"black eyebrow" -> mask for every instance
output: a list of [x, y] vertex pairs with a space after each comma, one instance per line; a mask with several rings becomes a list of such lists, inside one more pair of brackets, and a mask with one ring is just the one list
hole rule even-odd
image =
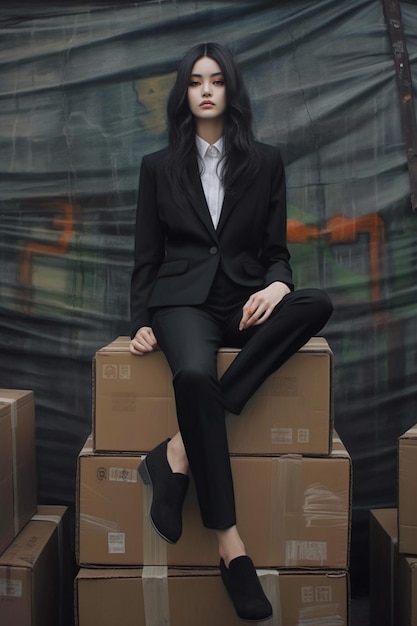
[[[223, 72], [216, 72], [211, 74], [210, 73], [210, 77], [218, 76], [219, 75], [223, 75]], [[202, 78], [202, 76], [201, 74], [193, 73], [192, 72], [191, 76]]]

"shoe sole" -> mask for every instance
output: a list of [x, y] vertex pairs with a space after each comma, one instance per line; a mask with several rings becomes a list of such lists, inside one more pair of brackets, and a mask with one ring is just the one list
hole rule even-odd
[[[146, 462], [146, 457], [141, 463], [138, 469], [138, 473], [142, 481], [145, 486], [150, 486], [152, 490], [152, 499], [153, 501], [153, 486], [152, 481]], [[167, 537], [158, 529], [153, 520], [151, 513], [152, 501], [148, 512], [148, 516], [152, 526], [155, 531], [163, 540], [172, 545], [176, 543]]]
[[[239, 616], [237, 612], [236, 613], [236, 614], [240, 620], [245, 622], [248, 623], [258, 623], [265, 622], [273, 618], [273, 613], [265, 617], [252, 620], [253, 619], [250, 619]], [[226, 590], [228, 596], [230, 601], [234, 608], [235, 608], [230, 595], [228, 591]]]
[[269, 616], [259, 619], [251, 620], [243, 618], [238, 616], [241, 620], [247, 623], [258, 623], [265, 622], [273, 618], [273, 614], [270, 614]]
[[232, 604], [234, 609], [235, 609], [236, 614], [240, 620], [245, 622], [248, 623], [258, 623], [265, 622], [273, 618], [273, 612], [267, 616], [263, 618], [257, 619], [252, 620], [247, 618], [242, 617], [237, 613], [235, 608], [230, 594], [227, 588], [225, 587], [226, 592], [231, 604]]

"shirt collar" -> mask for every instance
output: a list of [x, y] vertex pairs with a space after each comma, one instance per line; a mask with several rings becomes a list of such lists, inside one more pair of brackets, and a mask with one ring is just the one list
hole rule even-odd
[[210, 144], [196, 134], [196, 145], [198, 154], [202, 160], [204, 158], [208, 148], [212, 145], [218, 150], [220, 155], [223, 155], [223, 151], [224, 141], [223, 137], [220, 137], [214, 144]]

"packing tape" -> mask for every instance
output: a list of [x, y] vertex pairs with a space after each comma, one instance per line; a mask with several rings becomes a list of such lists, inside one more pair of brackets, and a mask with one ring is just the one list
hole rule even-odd
[[144, 566], [142, 573], [142, 585], [144, 601], [145, 619], [145, 626], [170, 626], [169, 604], [168, 581], [168, 569], [166, 565], [164, 566]]
[[278, 570], [266, 569], [257, 569], [257, 573], [263, 589], [271, 604], [273, 609], [273, 613], [272, 620], [267, 622], [271, 626], [283, 626], [280, 596], [279, 579], [279, 574]]
[[[60, 527], [62, 521], [62, 517], [58, 515], [53, 515], [39, 514], [39, 513], [34, 515], [31, 519], [31, 520], [36, 521], [49, 521], [54, 523]], [[62, 533], [59, 527], [58, 532], [58, 533]]]
[[119, 524], [115, 521], [110, 520], [96, 516], [85, 514], [80, 513], [79, 516], [80, 524], [83, 528], [87, 528], [94, 531], [98, 530], [100, 531], [104, 531], [108, 533], [117, 533], [120, 529]]
[[18, 494], [17, 471], [17, 447], [16, 443], [17, 429], [17, 400], [15, 399], [0, 397], [0, 402], [2, 402], [10, 405], [11, 413], [12, 450], [13, 482], [13, 504], [14, 526], [15, 535], [17, 535], [19, 531], [19, 513]]
[[288, 566], [297, 565], [297, 560], [288, 547], [291, 543], [287, 529], [292, 527], [294, 518], [298, 517], [302, 511], [303, 496], [301, 475], [302, 469], [302, 458], [290, 455], [271, 458], [272, 473], [271, 480], [271, 494], [270, 539], [271, 553]]
[[59, 624], [62, 626], [64, 622], [64, 617], [63, 613], [64, 607], [64, 585], [63, 580], [65, 563], [64, 565], [63, 546], [63, 540], [62, 517], [58, 515], [35, 514], [31, 519], [33, 521], [41, 521], [52, 522], [57, 526], [58, 542], [58, 559], [60, 576], [59, 574]]
[[[167, 542], [160, 537], [152, 526], [150, 520], [149, 513], [152, 501], [152, 489], [151, 485], [146, 485], [142, 484], [142, 498], [143, 520], [143, 562], [145, 566], [167, 566]], [[140, 457], [143, 461], [144, 456]]]

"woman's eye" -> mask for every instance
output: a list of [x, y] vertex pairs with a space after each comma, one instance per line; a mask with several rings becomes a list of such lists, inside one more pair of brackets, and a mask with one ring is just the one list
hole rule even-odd
[[191, 81], [190, 83], [190, 87], [194, 87], [199, 85], [200, 83], [197, 81]]
[[224, 81], [222, 80], [215, 80], [213, 84], [217, 86], [221, 86], [224, 85]]

